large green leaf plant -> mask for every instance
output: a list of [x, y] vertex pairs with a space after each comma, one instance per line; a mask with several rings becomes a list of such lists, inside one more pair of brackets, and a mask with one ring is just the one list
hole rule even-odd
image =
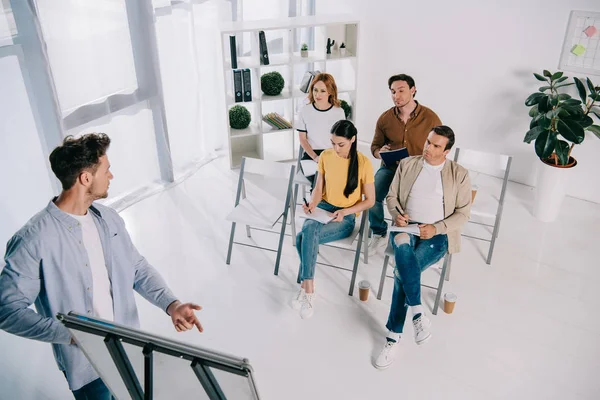
[[[544, 69], [543, 75], [534, 73], [535, 78], [545, 83], [538, 91], [532, 94], [526, 99], [525, 105], [530, 106], [529, 115], [532, 119], [530, 125], [530, 130], [525, 134], [524, 142], [529, 143], [535, 141], [535, 150], [538, 157], [544, 161], [557, 165], [569, 165], [572, 150], [576, 144], [581, 144], [585, 138], [585, 131], [590, 131], [600, 138], [600, 125], [594, 125], [593, 115], [600, 120], [600, 87], [594, 86], [590, 79], [586, 78], [587, 91], [583, 82], [575, 77], [573, 83], [563, 83], [569, 78], [561, 72], [552, 73]], [[560, 93], [558, 89], [575, 84], [581, 100], [572, 98], [568, 93]]]

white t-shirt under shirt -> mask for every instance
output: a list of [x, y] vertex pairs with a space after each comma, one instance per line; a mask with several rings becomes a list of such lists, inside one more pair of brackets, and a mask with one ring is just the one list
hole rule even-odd
[[299, 115], [299, 119], [297, 125], [297, 131], [306, 132], [309, 143], [313, 150], [323, 150], [331, 147], [330, 135], [332, 126], [338, 121], [346, 119], [343, 109], [339, 107], [332, 106], [326, 110], [318, 110], [313, 103], [304, 106]]
[[104, 256], [102, 244], [97, 227], [89, 210], [86, 215], [83, 216], [68, 214], [77, 220], [81, 225], [82, 230], [83, 244], [87, 252], [92, 274], [93, 286], [93, 315], [102, 319], [113, 321], [114, 319], [112, 291]]
[[405, 211], [408, 215], [410, 220], [426, 224], [433, 224], [444, 219], [443, 198], [443, 190], [441, 172], [446, 162], [434, 167], [423, 160], [423, 167], [416, 180], [409, 194]]

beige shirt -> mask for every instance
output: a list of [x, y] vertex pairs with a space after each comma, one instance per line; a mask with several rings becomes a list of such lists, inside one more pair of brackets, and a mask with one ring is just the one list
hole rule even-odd
[[[470, 219], [471, 197], [471, 185], [468, 170], [451, 160], [447, 160], [441, 172], [443, 189], [444, 219], [433, 224], [436, 229], [436, 234], [448, 234], [448, 252], [452, 254], [460, 251], [460, 238], [462, 226]], [[394, 221], [398, 215], [397, 206], [403, 214], [406, 208], [408, 197], [417, 178], [423, 167], [424, 160], [422, 156], [404, 158], [397, 169], [386, 199], [387, 207]]]

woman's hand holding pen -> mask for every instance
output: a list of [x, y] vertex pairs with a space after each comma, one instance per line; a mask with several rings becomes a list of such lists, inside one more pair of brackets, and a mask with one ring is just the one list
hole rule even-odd
[[307, 198], [303, 198], [304, 202], [303, 206], [302, 204], [303, 209], [306, 214], [310, 214], [314, 211], [315, 207], [315, 206], [312, 202], [309, 204], [306, 199]]
[[409, 223], [409, 218], [408, 214], [403, 214], [397, 205], [395, 208], [396, 210], [399, 214], [394, 221], [396, 226], [400, 227], [404, 227], [408, 225]]

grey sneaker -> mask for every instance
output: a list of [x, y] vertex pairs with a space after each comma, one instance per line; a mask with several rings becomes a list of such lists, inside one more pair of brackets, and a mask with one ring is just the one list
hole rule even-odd
[[415, 341], [418, 345], [422, 344], [428, 340], [431, 336], [430, 327], [431, 329], [431, 323], [430, 319], [423, 314], [421, 314], [418, 318], [413, 320], [414, 331]]
[[291, 305], [294, 310], [300, 310], [301, 307], [305, 297], [305, 290], [301, 287], [296, 296], [295, 295], [293, 299], [292, 298]]
[[387, 246], [388, 242], [388, 237], [379, 235], [373, 234], [370, 239], [369, 244], [369, 251], [374, 254], [381, 253], [384, 251]]
[[305, 293], [304, 300], [302, 303], [300, 310], [300, 316], [304, 319], [306, 319], [311, 318], [314, 312], [314, 305], [315, 293]]
[[375, 368], [382, 370], [388, 368], [392, 364], [395, 359], [395, 357], [397, 350], [397, 342], [386, 340], [383, 348], [374, 363]]

